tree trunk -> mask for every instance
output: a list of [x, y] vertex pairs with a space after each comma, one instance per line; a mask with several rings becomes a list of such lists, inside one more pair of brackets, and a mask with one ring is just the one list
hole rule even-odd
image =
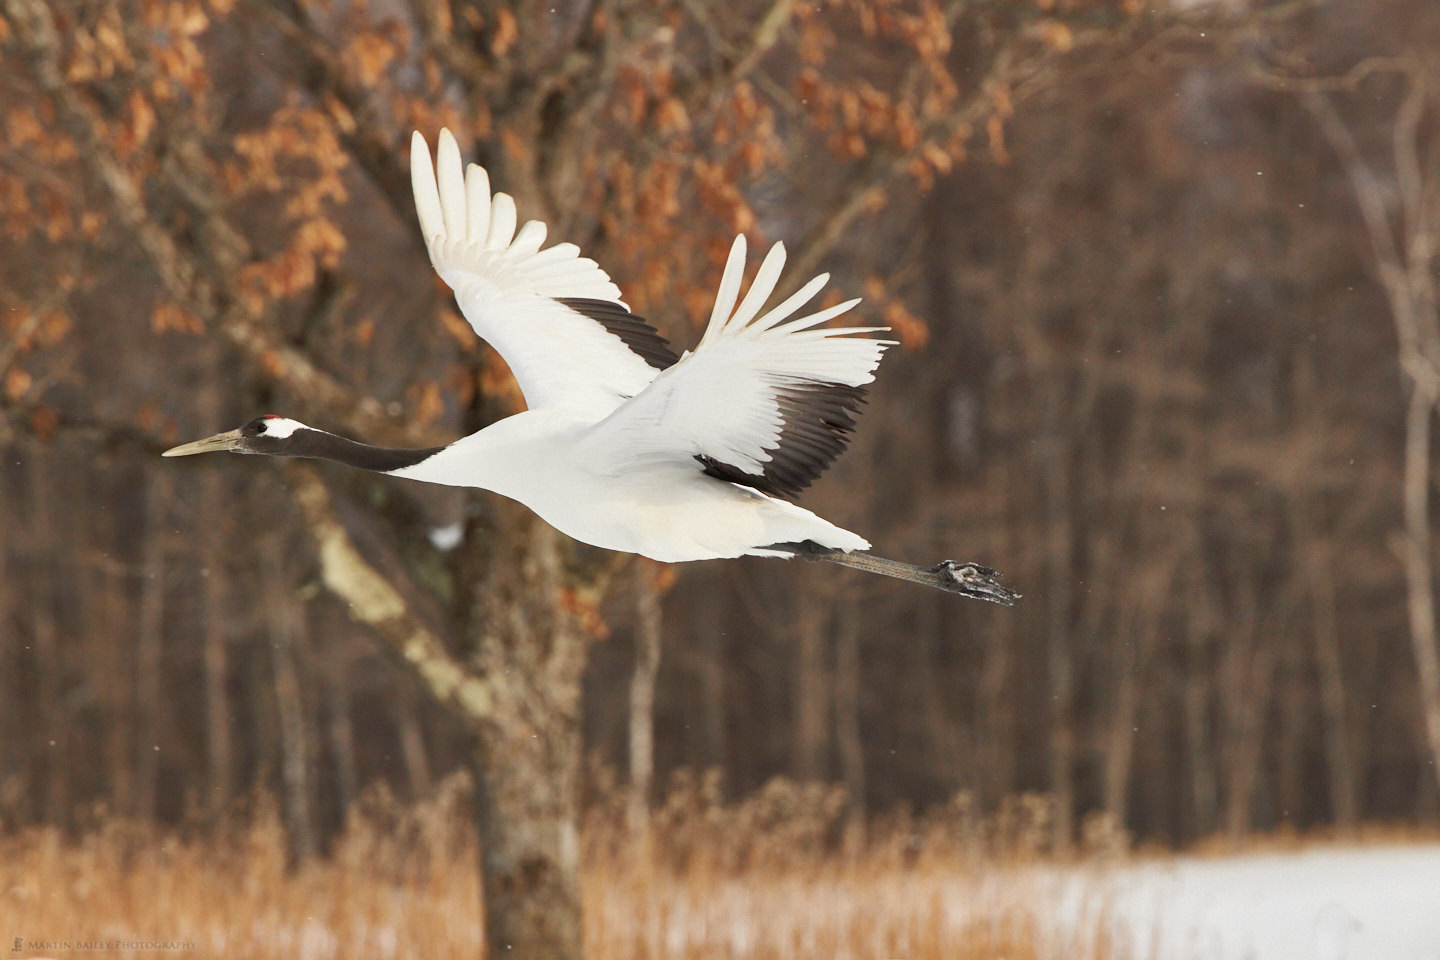
[[[107, 717], [103, 735], [103, 750], [109, 788], [109, 800], [115, 810], [128, 812], [131, 808], [134, 783], [132, 728], [135, 689], [129, 654], [121, 652], [118, 644], [125, 604], [120, 577], [111, 564], [100, 563], [90, 571], [85, 606], [85, 621], [88, 634], [109, 640], [103, 652], [105, 668], [98, 682]], [[99, 540], [99, 528], [108, 529], [109, 521], [100, 519], [110, 512], [97, 512], [90, 532]]]
[[1180, 696], [1182, 706], [1185, 754], [1188, 760], [1190, 805], [1192, 812], [1190, 828], [1182, 832], [1195, 837], [1204, 836], [1214, 831], [1217, 823], [1218, 797], [1217, 775], [1212, 732], [1212, 694], [1214, 669], [1208, 652], [1215, 641], [1216, 631], [1212, 624], [1210, 592], [1197, 576], [1192, 578], [1190, 605], [1196, 614], [1194, 623], [1189, 625], [1185, 639], [1186, 661]]
[[1047, 558], [1048, 572], [1047, 580], [1049, 607], [1047, 612], [1046, 645], [1050, 703], [1049, 788], [1055, 802], [1054, 841], [1056, 851], [1067, 851], [1073, 837], [1075, 732], [1073, 711], [1074, 671], [1070, 626], [1073, 570], [1071, 555], [1073, 533], [1069, 497], [1067, 445], [1057, 436], [1050, 439], [1055, 449], [1043, 466], [1045, 526], [1050, 542]]
[[[1226, 767], [1225, 830], [1230, 840], [1237, 840], [1253, 830], [1254, 798], [1260, 775], [1267, 715], [1274, 690], [1274, 677], [1279, 658], [1280, 641], [1277, 635], [1285, 627], [1285, 617], [1262, 618], [1258, 613], [1257, 579], [1250, 565], [1237, 574], [1236, 586], [1238, 613], [1221, 666], [1226, 740], [1224, 754]], [[1274, 601], [1276, 610], [1285, 611], [1294, 600], [1283, 596]]]
[[1435, 410], [1436, 395], [1416, 381], [1413, 387], [1407, 414], [1404, 474], [1404, 503], [1405, 533], [1400, 548], [1407, 580], [1412, 644], [1421, 696], [1423, 728], [1431, 757], [1431, 775], [1440, 780], [1440, 651], [1437, 647], [1436, 612], [1431, 558], [1433, 549], [1429, 519], [1430, 451], [1430, 422]]
[[[210, 817], [219, 817], [233, 797], [233, 765], [232, 720], [228, 684], [229, 668], [227, 622], [227, 578], [223, 568], [224, 558], [213, 524], [207, 523], [202, 568], [203, 586], [202, 637], [206, 714], [205, 718], [208, 806]], [[218, 472], [211, 469], [203, 480], [202, 502], [215, 507], [214, 511], [207, 508], [201, 515], [212, 518], [222, 515], [218, 493]]]
[[[39, 811], [48, 822], [68, 822], [70, 816], [67, 765], [69, 723], [61, 714], [63, 675], [56, 611], [59, 550], [57, 546], [53, 500], [56, 476], [51, 464], [52, 453], [41, 444], [32, 443], [27, 446], [30, 509], [29, 544], [35, 556], [47, 560], [32, 565], [31, 601], [28, 605], [31, 643], [36, 678], [37, 730], [48, 746], [43, 767], [44, 801]], [[120, 639], [112, 635], [110, 641], [115, 644]]]
[[486, 942], [489, 956], [565, 960], [581, 958], [578, 816], [580, 741], [578, 719], [572, 715], [536, 726], [519, 717], [508, 716], [488, 724], [480, 731], [476, 813], [481, 850]]
[[477, 725], [478, 755], [476, 811], [480, 841], [488, 956], [543, 960], [577, 960], [581, 955], [578, 819], [581, 760], [580, 702], [587, 638], [558, 602], [567, 585], [561, 564], [560, 535], [531, 517], [509, 508], [506, 524], [521, 527], [498, 538], [511, 555], [491, 557], [479, 594], [477, 667], [492, 682], [493, 708]]
[[[16, 597], [10, 564], [10, 545], [19, 541], [18, 535], [12, 539], [10, 511], [0, 510], [0, 821], [14, 823], [20, 820], [21, 809], [18, 802], [27, 792], [23, 766], [28, 751], [20, 733], [31, 728], [27, 720], [28, 702], [21, 689], [19, 659], [22, 644], [19, 637], [11, 632], [11, 626], [17, 622], [15, 615]], [[0, 502], [17, 503], [14, 490], [10, 489], [4, 476], [0, 474]]]
[[165, 514], [171, 491], [171, 475], [162, 471], [150, 471], [145, 488], [146, 496], [142, 545], [140, 596], [136, 643], [136, 687], [135, 788], [132, 814], [143, 819], [155, 818], [161, 749], [162, 672], [166, 545]]
[[860, 720], [861, 678], [859, 613], [853, 600], [846, 600], [842, 604], [837, 624], [834, 704], [836, 741], [842, 777], [849, 795], [852, 814], [858, 822], [863, 822], [865, 808], [866, 772]]
[[[210, 469], [202, 470], [199, 479], [199, 516], [206, 519], [200, 525], [200, 570], [202, 581], [201, 641], [203, 653], [208, 814], [213, 818], [219, 818], [230, 802], [234, 793], [232, 716], [229, 688], [228, 586], [231, 574], [226, 565], [226, 533], [231, 527], [226, 519], [232, 514], [232, 506], [226, 497], [225, 472], [213, 464]], [[204, 423], [218, 425], [220, 418], [219, 391], [213, 389], [202, 392], [200, 404]], [[219, 376], [224, 369], [218, 347], [212, 359], [214, 375]]]
[[[1311, 559], [1308, 583], [1310, 589], [1315, 660], [1319, 681], [1324, 747], [1327, 769], [1331, 818], [1343, 831], [1353, 827], [1358, 820], [1358, 782], [1350, 726], [1347, 715], [1344, 671], [1337, 623], [1333, 551], [1317, 536], [1311, 535], [1305, 548]], [[1309, 534], [1315, 527], [1307, 515], [1304, 519], [1305, 533]], [[1303, 515], [1307, 508], [1302, 505], [1299, 510]]]
[[826, 775], [829, 723], [828, 682], [826, 676], [824, 606], [812, 591], [803, 591], [797, 604], [796, 625], [797, 639], [795, 685], [795, 711], [793, 733], [793, 767], [796, 778], [803, 781], [823, 779]]
[[488, 956], [546, 960], [579, 960], [581, 953], [578, 820], [581, 759], [581, 683], [588, 642], [579, 613], [592, 608], [602, 587], [568, 575], [562, 564], [561, 535], [518, 506], [497, 504], [488, 537], [475, 540], [474, 601], [467, 639], [473, 652], [462, 661], [413, 613], [398, 587], [367, 562], [337, 517], [329, 492], [312, 466], [292, 462], [287, 473], [316, 549], [322, 581], [345, 605], [351, 618], [372, 630], [386, 650], [406, 665], [440, 704], [468, 722], [476, 740], [476, 806]]
[[[350, 681], [348, 667], [349, 659], [332, 648], [324, 664], [324, 684], [327, 702], [327, 735], [335, 769], [336, 807], [342, 822], [355, 798], [358, 786], [357, 781], [354, 731], [351, 713]], [[321, 626], [324, 630], [328, 623]]]
[[980, 672], [978, 688], [978, 723], [983, 744], [980, 754], [983, 765], [980, 780], [982, 809], [995, 809], [1001, 800], [1015, 791], [1016, 747], [1016, 720], [1015, 697], [1011, 694], [1009, 681], [1013, 651], [1019, 647], [1013, 623], [992, 626], [986, 631], [984, 661]]
[[424, 735], [424, 729], [419, 712], [422, 708], [412, 688], [406, 683], [397, 696], [396, 720], [400, 746], [412, 797], [418, 798], [427, 795], [432, 781], [431, 765]]
[[[1326, 529], [1322, 493], [1301, 489], [1289, 499], [1289, 517], [1297, 555], [1309, 597], [1314, 662], [1317, 674], [1330, 820], [1345, 833], [1355, 826], [1358, 816], [1358, 781], [1354, 743], [1346, 701], [1346, 683], [1337, 615], [1337, 561], [1332, 532]], [[1302, 410], [1322, 411], [1325, 387], [1317, 367], [1315, 350], [1307, 346], [1298, 352], [1293, 389]], [[1307, 428], [1321, 434], [1328, 426], [1313, 412], [1314, 422]]]
[[630, 786], [628, 818], [630, 828], [638, 837], [648, 833], [650, 802], [654, 771], [654, 706], [656, 683], [661, 656], [662, 624], [661, 594], [658, 580], [660, 573], [650, 561], [637, 557], [632, 566], [636, 610], [635, 659], [629, 698], [629, 752]]
[[702, 762], [706, 767], [726, 766], [728, 747], [727, 732], [726, 657], [723, 610], [717, 596], [721, 585], [707, 582], [706, 588], [700, 592], [692, 620], [696, 623], [698, 671], [701, 704]]
[[[1150, 659], [1158, 644], [1165, 604], [1174, 589], [1174, 570], [1178, 561], [1171, 561], [1141, 576], [1121, 602], [1130, 615], [1120, 620], [1114, 655], [1115, 689], [1103, 766], [1103, 795], [1105, 811], [1117, 826], [1128, 826], [1129, 783], [1134, 755], [1140, 699]], [[1112, 583], [1120, 580], [1111, 570]]]
[[1137, 666], [1139, 637], [1133, 634], [1129, 640], [1119, 638], [1119, 661], [1115, 666], [1117, 676], [1103, 765], [1103, 799], [1105, 811], [1117, 826], [1126, 826], [1129, 779], [1135, 736], [1135, 717], [1137, 705]]
[[1271, 775], [1275, 784], [1274, 793], [1277, 803], [1277, 826], [1285, 827], [1303, 823], [1309, 800], [1305, 772], [1306, 746], [1311, 730], [1308, 721], [1313, 694], [1302, 673], [1302, 652], [1296, 645], [1286, 644], [1276, 669], [1277, 730], [1276, 753]]
[[[960, 725], [952, 713], [953, 688], [938, 666], [941, 658], [938, 651], [946, 636], [943, 604], [952, 597], [926, 595], [917, 613], [917, 626], [911, 642], [914, 657], [910, 664], [915, 676], [917, 707], [923, 721], [925, 734], [923, 748], [928, 756], [927, 766], [933, 777], [947, 791], [954, 790], [974, 767], [973, 758], [968, 752]], [[921, 743], [917, 741], [916, 749], [921, 749]]]
[[284, 561], [284, 545], [277, 535], [267, 549], [269, 556], [265, 568], [266, 583], [264, 592], [280, 738], [281, 775], [286, 823], [295, 855], [303, 859], [313, 855], [318, 848], [313, 825], [309, 768], [309, 729], [304, 704], [298, 659], [305, 632], [305, 612], [294, 595]]

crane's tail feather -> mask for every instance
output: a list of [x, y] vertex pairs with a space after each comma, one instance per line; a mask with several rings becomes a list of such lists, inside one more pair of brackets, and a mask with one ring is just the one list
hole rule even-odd
[[948, 592], [1009, 606], [1015, 605], [1022, 595], [1002, 585], [999, 581], [1003, 575], [995, 569], [980, 564], [948, 560], [926, 567], [889, 559], [858, 551], [851, 552], [823, 546], [812, 541], [799, 543], [774, 545], [789, 550], [793, 555], [807, 560], [826, 561], [868, 572], [929, 586]]

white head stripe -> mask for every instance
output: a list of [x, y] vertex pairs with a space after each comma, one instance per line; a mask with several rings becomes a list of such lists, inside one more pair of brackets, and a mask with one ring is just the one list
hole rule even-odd
[[305, 428], [304, 424], [294, 420], [282, 417], [265, 417], [263, 421], [263, 431], [260, 435], [280, 439], [286, 439], [292, 436], [296, 430]]

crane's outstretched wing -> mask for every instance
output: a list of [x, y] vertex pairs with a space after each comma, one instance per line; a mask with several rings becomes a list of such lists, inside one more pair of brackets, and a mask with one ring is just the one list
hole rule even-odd
[[643, 390], [660, 370], [678, 360], [666, 341], [651, 325], [629, 312], [616, 285], [593, 260], [581, 257], [575, 244], [563, 243], [541, 250], [547, 232], [544, 223], [529, 220], [518, 231], [514, 199], [502, 192], [492, 196], [487, 171], [472, 163], [463, 173], [459, 149], [449, 130], [440, 131], [435, 166], [427, 143], [418, 131], [412, 135], [411, 172], [417, 211], [430, 258], [440, 276], [452, 287], [462, 312], [476, 332], [505, 358], [530, 407], [565, 406], [603, 414]]
[[825, 285], [829, 275], [817, 276], [789, 298], [760, 317], [760, 311], [775, 287], [785, 260], [783, 244], [772, 246], [738, 308], [746, 246], [742, 235], [733, 244], [710, 321], [697, 349], [655, 376], [653, 383], [592, 428], [584, 441], [594, 461], [620, 472], [637, 463], [670, 461], [690, 464], [712, 476], [784, 497], [797, 493], [822, 473], [846, 447], [856, 412], [884, 350], [895, 342], [852, 335], [887, 330], [883, 327], [815, 328], [859, 303], [856, 299], [795, 319], [789, 319]]

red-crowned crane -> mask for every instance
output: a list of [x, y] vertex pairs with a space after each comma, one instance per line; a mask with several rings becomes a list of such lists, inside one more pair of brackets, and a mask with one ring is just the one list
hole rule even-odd
[[950, 561], [925, 567], [874, 557], [866, 540], [785, 499], [807, 487], [844, 450], [867, 385], [890, 341], [864, 336], [887, 328], [820, 326], [856, 306], [858, 299], [797, 316], [829, 280], [822, 274], [767, 311], [786, 257], [782, 243], [772, 246], [741, 299], [746, 250], [743, 234], [734, 240], [706, 330], [694, 350], [679, 356], [651, 325], [631, 313], [607, 273], [568, 242], [542, 249], [547, 228], [535, 220], [517, 228], [516, 204], [508, 194], [491, 192], [487, 171], [473, 163], [464, 169], [454, 136], [442, 129], [435, 166], [423, 136], [412, 137], [411, 172], [417, 211], [429, 255], [475, 332], [504, 356], [529, 407], [445, 447], [393, 449], [364, 445], [280, 416], [262, 416], [235, 430], [167, 450], [170, 457], [217, 451], [318, 458], [410, 479], [489, 490], [519, 501], [560, 531], [585, 543], [671, 562], [751, 555], [825, 560], [1011, 606], [1018, 598], [988, 566]]

